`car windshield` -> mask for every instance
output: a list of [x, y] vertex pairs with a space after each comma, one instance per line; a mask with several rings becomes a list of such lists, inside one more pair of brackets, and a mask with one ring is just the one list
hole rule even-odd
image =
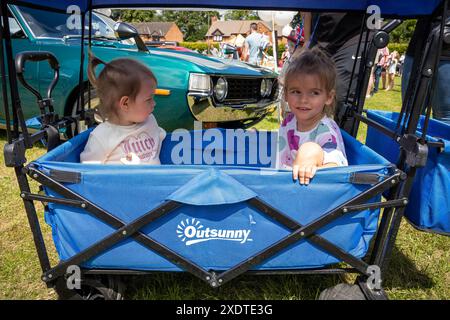
[[[39, 38], [60, 38], [74, 36], [81, 36], [81, 29], [79, 26], [80, 22], [77, 21], [77, 16], [73, 16], [70, 14], [64, 14], [44, 11], [32, 8], [24, 7], [20, 7], [19, 10], [34, 35]], [[106, 39], [117, 40], [114, 33], [113, 28], [115, 21], [104, 15], [98, 15], [93, 12], [92, 19], [92, 36]], [[85, 25], [86, 35], [88, 32], [89, 20], [89, 16], [86, 14]]]

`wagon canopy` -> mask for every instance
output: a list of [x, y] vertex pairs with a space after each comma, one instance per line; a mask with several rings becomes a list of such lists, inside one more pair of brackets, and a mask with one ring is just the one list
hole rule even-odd
[[129, 7], [162, 7], [166, 8], [171, 7], [194, 8], [223, 8], [228, 9], [251, 8], [255, 10], [286, 10], [325, 11], [354, 11], [365, 12], [370, 5], [378, 5], [382, 16], [397, 17], [413, 17], [433, 14], [432, 13], [444, 0], [411, 0], [407, 1], [391, 0], [285, 0], [281, 2], [273, 0], [228, 0], [225, 4], [223, 0], [10, 0], [0, 0], [10, 3], [65, 11], [71, 5], [76, 5], [80, 7], [81, 11], [86, 11], [90, 5], [94, 8]]

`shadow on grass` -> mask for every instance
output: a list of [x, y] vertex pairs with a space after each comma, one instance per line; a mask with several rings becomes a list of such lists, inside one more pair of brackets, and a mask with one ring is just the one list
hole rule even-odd
[[6, 142], [7, 138], [7, 135], [6, 130], [0, 129], [0, 140], [5, 140]]
[[[218, 288], [214, 289], [204, 282], [190, 274], [183, 272], [175, 273], [155, 273], [155, 275], [130, 277], [124, 279], [127, 286], [126, 299], [155, 300], [199, 300], [203, 299], [210, 300], [239, 300], [243, 299], [258, 300], [308, 300], [317, 299], [322, 291], [339, 283], [346, 282], [337, 275], [252, 275], [248, 274], [242, 275]], [[418, 270], [414, 262], [396, 247], [394, 247], [390, 264], [384, 282], [384, 288], [390, 291], [417, 289], [429, 289], [435, 286], [433, 279], [423, 271]], [[391, 298], [396, 298], [394, 293]]]
[[384, 287], [392, 289], [396, 288], [407, 289], [413, 289], [417, 288], [428, 289], [432, 288], [435, 284], [432, 278], [422, 271], [418, 270], [414, 262], [398, 249], [397, 246], [394, 246], [391, 259], [384, 282]]
[[126, 299], [134, 299], [163, 300], [168, 299], [179, 300], [177, 299], [190, 300], [206, 299], [213, 300], [239, 300], [243, 299], [260, 300], [306, 300], [317, 299], [322, 290], [342, 282], [337, 275], [243, 275], [225, 284], [221, 287], [214, 289], [204, 282], [190, 274], [184, 273], [162, 273], [150, 276], [136, 277], [124, 281], [128, 284], [126, 295]]

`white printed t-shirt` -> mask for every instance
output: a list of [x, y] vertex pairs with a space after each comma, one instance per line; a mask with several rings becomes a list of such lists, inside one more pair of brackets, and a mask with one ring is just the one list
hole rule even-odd
[[80, 155], [80, 161], [84, 163], [127, 164], [151, 164], [156, 165], [160, 164], [159, 154], [161, 148], [161, 144], [166, 135], [165, 130], [159, 127], [152, 113], [145, 122], [128, 126], [122, 126], [113, 124], [107, 121], [100, 124], [91, 132], [87, 143], [84, 150]]
[[299, 148], [303, 144], [307, 142], [314, 142], [321, 146], [324, 152], [324, 164], [329, 163], [335, 163], [339, 166], [347, 166], [348, 162], [346, 156], [344, 142], [339, 128], [333, 119], [324, 116], [312, 130], [304, 132], [297, 131], [297, 121], [293, 113], [289, 113], [280, 127], [279, 131], [278, 158], [277, 167], [283, 169], [291, 169]]

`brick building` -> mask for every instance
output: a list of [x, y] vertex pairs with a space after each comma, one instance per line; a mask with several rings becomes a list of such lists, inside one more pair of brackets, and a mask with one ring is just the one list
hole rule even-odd
[[[250, 27], [251, 23], [257, 23], [258, 29], [259, 32], [269, 37], [269, 40], [272, 44], [272, 26], [265, 22], [260, 20], [238, 20], [220, 21], [213, 18], [209, 29], [205, 36], [207, 43], [222, 42], [237, 44], [239, 47], [240, 45], [241, 39], [245, 37], [250, 34]], [[275, 25], [275, 29], [278, 35], [277, 40], [278, 43], [286, 42], [286, 39], [282, 37], [282, 31], [283, 27]]]
[[183, 42], [183, 35], [181, 31], [178, 27], [174, 22], [144, 22], [140, 23], [134, 23], [132, 24], [137, 30], [143, 41], [170, 41]]

